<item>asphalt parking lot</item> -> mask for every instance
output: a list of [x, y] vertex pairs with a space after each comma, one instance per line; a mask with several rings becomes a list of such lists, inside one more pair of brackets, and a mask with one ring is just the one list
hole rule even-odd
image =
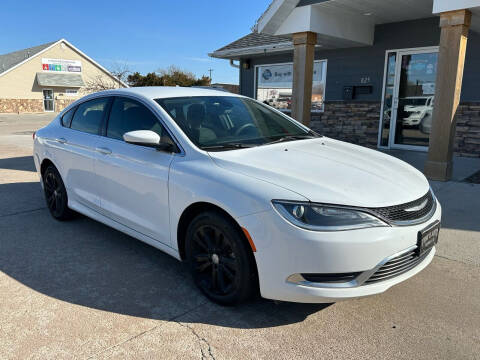
[[0, 115], [0, 359], [200, 359], [314, 359], [480, 359], [480, 185], [455, 182], [432, 184], [445, 210], [437, 253], [431, 265], [418, 275], [380, 295], [352, 301], [323, 305], [280, 303], [261, 299], [237, 308], [225, 308], [210, 303], [195, 288], [182, 264], [162, 252], [90, 219], [80, 216], [69, 222], [57, 222], [51, 218], [45, 205], [32, 158], [32, 131], [49, 122], [51, 115]]

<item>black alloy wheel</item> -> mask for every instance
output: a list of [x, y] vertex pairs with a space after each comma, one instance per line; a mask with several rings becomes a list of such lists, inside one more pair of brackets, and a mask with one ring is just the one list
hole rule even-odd
[[58, 171], [53, 165], [50, 165], [45, 171], [43, 175], [43, 181], [45, 197], [48, 209], [53, 217], [58, 220], [65, 220], [70, 218], [72, 214], [71, 210], [68, 207], [68, 199], [66, 190], [64, 184]]
[[258, 287], [254, 258], [250, 247], [238, 229], [229, 218], [218, 212], [207, 212], [196, 217], [192, 222], [187, 231], [186, 251], [191, 273], [196, 284], [207, 297], [216, 302], [223, 305], [231, 305], [243, 302], [250, 298]]

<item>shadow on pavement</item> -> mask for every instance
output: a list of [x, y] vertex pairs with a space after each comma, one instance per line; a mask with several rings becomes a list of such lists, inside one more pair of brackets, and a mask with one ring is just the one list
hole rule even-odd
[[22, 156], [24, 157], [4, 158], [0, 159], [0, 169], [17, 170], [36, 172], [33, 156]]
[[[166, 320], [172, 320], [184, 315], [202, 305], [200, 317], [191, 321], [240, 328], [254, 328], [273, 327], [302, 321], [311, 314], [329, 306], [320, 304], [315, 305], [288, 303], [281, 303], [260, 299], [236, 308], [221, 307], [209, 302], [196, 288], [191, 280], [186, 267], [175, 259], [154, 248], [126, 235], [81, 215], [69, 222], [56, 222], [44, 207], [43, 199], [38, 197], [28, 210], [18, 213], [0, 216], [0, 270], [10, 277], [41, 294], [67, 302], [101, 310], [139, 317]], [[2, 194], [13, 193], [20, 199], [34, 191], [41, 191], [38, 182], [17, 184], [0, 184], [0, 203], [4, 204]]]
[[[0, 184], [0, 219], [5, 216], [9, 216], [27, 211], [37, 210], [46, 206], [42, 188], [39, 182], [19, 182], [15, 183]], [[2, 232], [0, 226], [0, 239], [7, 235]], [[0, 251], [1, 253], [1, 246]]]

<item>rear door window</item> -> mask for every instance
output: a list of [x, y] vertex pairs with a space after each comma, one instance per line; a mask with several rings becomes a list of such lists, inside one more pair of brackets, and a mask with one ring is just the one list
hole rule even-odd
[[110, 98], [104, 97], [91, 100], [83, 103], [78, 106], [77, 110], [74, 115], [71, 124], [71, 129], [72, 129], [92, 134], [99, 134], [99, 130]]

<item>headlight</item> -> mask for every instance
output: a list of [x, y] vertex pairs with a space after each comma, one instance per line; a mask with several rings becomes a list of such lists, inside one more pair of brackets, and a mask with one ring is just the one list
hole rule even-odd
[[372, 227], [389, 226], [378, 218], [364, 211], [354, 209], [320, 204], [297, 202], [293, 202], [277, 200], [273, 200], [272, 202], [277, 211], [287, 220], [293, 224], [302, 228], [310, 230], [323, 231], [333, 231], [359, 229]]

